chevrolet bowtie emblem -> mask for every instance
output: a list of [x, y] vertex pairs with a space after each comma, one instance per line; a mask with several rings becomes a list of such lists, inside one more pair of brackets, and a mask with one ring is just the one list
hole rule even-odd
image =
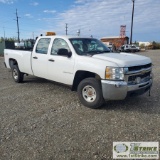
[[145, 74], [147, 71], [146, 70], [142, 70], [141, 73], [141, 74]]

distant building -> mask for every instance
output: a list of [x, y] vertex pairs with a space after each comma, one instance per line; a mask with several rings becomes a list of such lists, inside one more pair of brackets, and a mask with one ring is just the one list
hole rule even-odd
[[116, 36], [114, 37], [105, 37], [101, 38], [101, 41], [108, 46], [109, 45], [113, 44], [117, 47], [115, 48], [118, 48], [123, 45], [126, 44], [128, 44], [129, 40], [129, 36], [128, 38], [127, 36], [123, 38]]
[[142, 45], [147, 46], [145, 47], [152, 45], [152, 43], [150, 42], [139, 42], [139, 46]]
[[146, 49], [153, 49], [153, 43], [151, 42], [138, 42], [140, 47], [141, 47], [142, 50], [143, 48]]

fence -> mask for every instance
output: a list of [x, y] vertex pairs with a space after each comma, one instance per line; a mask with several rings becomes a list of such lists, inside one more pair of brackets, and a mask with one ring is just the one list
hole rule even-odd
[[4, 49], [14, 49], [15, 47], [14, 46], [14, 42], [12, 41], [0, 41], [0, 56], [3, 56], [4, 54]]

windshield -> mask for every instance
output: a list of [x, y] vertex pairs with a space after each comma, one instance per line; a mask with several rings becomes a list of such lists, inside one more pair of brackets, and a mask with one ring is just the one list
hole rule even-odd
[[96, 54], [100, 54], [108, 52], [110, 52], [110, 49], [105, 46], [102, 42], [96, 39], [90, 38], [71, 38], [70, 40], [74, 48], [78, 55], [91, 55], [91, 56]]
[[136, 48], [136, 46], [131, 46], [131, 48]]

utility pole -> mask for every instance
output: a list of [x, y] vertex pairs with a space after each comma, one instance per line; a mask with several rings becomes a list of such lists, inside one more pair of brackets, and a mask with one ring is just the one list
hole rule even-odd
[[21, 17], [18, 17], [17, 8], [16, 10], [16, 17], [17, 27], [18, 39], [19, 44], [20, 42], [20, 38], [19, 25], [19, 18]]
[[34, 38], [34, 32], [32, 32], [33, 40]]
[[4, 41], [5, 39], [5, 27], [3, 27], [4, 35]]
[[80, 28], [77, 32], [77, 35], [80, 36]]
[[6, 49], [6, 45], [5, 40], [6, 42], [5, 37], [5, 27], [3, 27], [4, 33], [4, 45]]
[[65, 26], [66, 30], [66, 36], [68, 33], [67, 34], [68, 30], [68, 24], [66, 22], [66, 28]]
[[132, 44], [132, 36], [133, 28], [133, 24], [134, 12], [134, 6], [135, 0], [132, 0], [133, 4], [132, 10], [132, 14], [131, 25], [131, 31], [130, 40], [130, 44]]

